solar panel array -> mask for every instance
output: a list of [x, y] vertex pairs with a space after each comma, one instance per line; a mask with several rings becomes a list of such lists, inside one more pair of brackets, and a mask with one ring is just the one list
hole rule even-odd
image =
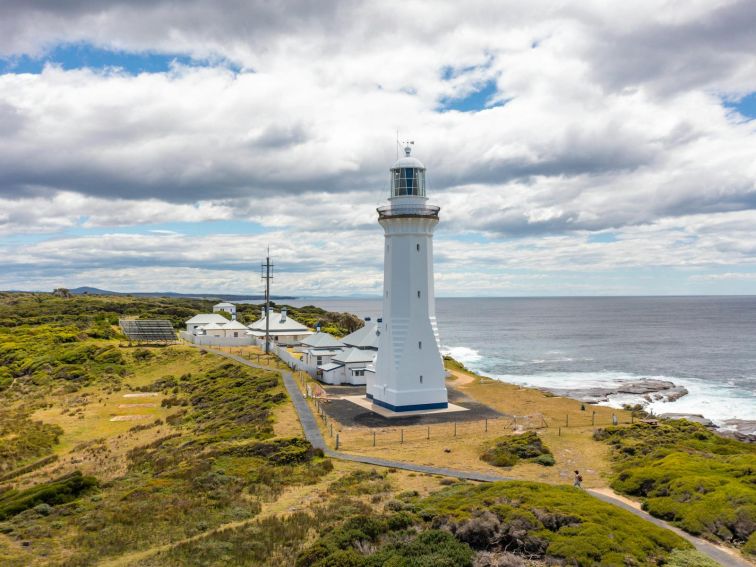
[[166, 320], [154, 320], [139, 319], [135, 320], [119, 320], [119, 324], [124, 333], [130, 341], [145, 342], [157, 342], [176, 341], [176, 333], [170, 321]]

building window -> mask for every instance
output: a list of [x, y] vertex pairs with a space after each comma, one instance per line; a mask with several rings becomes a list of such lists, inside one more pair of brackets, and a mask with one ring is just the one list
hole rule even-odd
[[322, 363], [322, 356], [317, 356], [317, 365], [321, 365]]
[[238, 332], [234, 332], [234, 337], [237, 338], [238, 336]]

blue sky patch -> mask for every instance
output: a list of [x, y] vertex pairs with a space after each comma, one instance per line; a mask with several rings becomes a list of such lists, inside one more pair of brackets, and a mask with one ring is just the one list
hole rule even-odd
[[491, 99], [497, 94], [497, 85], [495, 79], [491, 79], [483, 84], [476, 90], [464, 97], [453, 99], [444, 99], [441, 101], [440, 110], [445, 111], [454, 110], [462, 112], [477, 112], [493, 106], [498, 106], [503, 103], [490, 104]]
[[198, 60], [184, 54], [170, 54], [151, 52], [131, 52], [99, 48], [87, 43], [60, 44], [42, 56], [36, 57], [25, 55], [8, 58], [0, 58], [0, 74], [12, 73], [17, 74], [25, 73], [40, 74], [47, 63], [55, 64], [66, 70], [70, 70], [86, 68], [95, 69], [117, 68], [134, 75], [142, 73], [162, 73], [170, 70], [173, 64], [188, 66], [209, 66], [222, 65], [237, 73], [241, 69], [227, 61]]
[[750, 119], [756, 119], [756, 91], [743, 97], [736, 101], [724, 101], [724, 107], [735, 110], [742, 115]]
[[609, 243], [616, 242], [617, 238], [615, 234], [610, 232], [602, 233], [590, 234], [587, 239], [587, 243]]

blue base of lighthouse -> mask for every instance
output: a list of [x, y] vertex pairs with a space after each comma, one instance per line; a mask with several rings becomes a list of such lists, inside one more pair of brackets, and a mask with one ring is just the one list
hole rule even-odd
[[438, 409], [448, 409], [448, 402], [444, 402], [424, 404], [407, 405], [401, 406], [396, 406], [381, 400], [375, 399], [373, 395], [369, 393], [365, 396], [377, 405], [395, 412], [401, 412], [418, 411]]

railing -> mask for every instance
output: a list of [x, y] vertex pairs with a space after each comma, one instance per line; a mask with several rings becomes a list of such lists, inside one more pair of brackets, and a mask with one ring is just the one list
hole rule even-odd
[[424, 217], [438, 219], [438, 214], [441, 207], [429, 205], [402, 205], [396, 206], [388, 205], [377, 208], [379, 219], [403, 217]]

